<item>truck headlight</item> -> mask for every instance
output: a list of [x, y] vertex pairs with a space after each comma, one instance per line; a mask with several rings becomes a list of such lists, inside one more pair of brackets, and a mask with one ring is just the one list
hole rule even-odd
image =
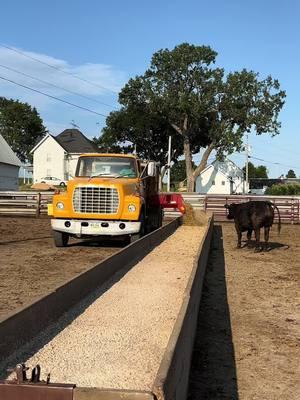
[[128, 211], [131, 212], [135, 212], [136, 210], [136, 206], [133, 204], [129, 204], [128, 207]]
[[64, 203], [63, 202], [60, 202], [56, 203], [56, 208], [61, 209], [61, 210], [64, 209]]

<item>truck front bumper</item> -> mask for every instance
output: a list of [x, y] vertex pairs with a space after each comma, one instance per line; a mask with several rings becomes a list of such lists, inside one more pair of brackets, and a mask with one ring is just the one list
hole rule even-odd
[[51, 223], [52, 229], [57, 231], [64, 232], [68, 233], [72, 235], [81, 236], [87, 235], [88, 236], [97, 236], [106, 235], [110, 236], [127, 235], [135, 234], [139, 232], [142, 224], [138, 221], [120, 221], [98, 220], [79, 220], [57, 219], [51, 219]]

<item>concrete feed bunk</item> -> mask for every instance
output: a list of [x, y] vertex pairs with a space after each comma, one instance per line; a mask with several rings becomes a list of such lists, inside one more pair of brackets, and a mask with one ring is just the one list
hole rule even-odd
[[[87, 298], [60, 318], [55, 325], [50, 327], [41, 334], [36, 339], [18, 351], [18, 359], [21, 359], [20, 354], [28, 354], [33, 347], [41, 349], [25, 361], [27, 366], [41, 365], [45, 372], [51, 372], [51, 382], [75, 383], [79, 387], [132, 391], [148, 392], [147, 397], [158, 387], [156, 397], [168, 398], [164, 393], [163, 383], [167, 378], [170, 362], [167, 352], [174, 351], [172, 341], [177, 341], [190, 300], [194, 279], [201, 266], [203, 278], [209, 246], [211, 227], [211, 222], [208, 226], [181, 226], [175, 232], [118, 280], [109, 281], [90, 296], [97, 299], [91, 303], [91, 298]], [[204, 257], [203, 265], [199, 264], [199, 258]], [[78, 308], [83, 311], [78, 317]], [[203, 279], [200, 277], [200, 291]], [[53, 337], [53, 331], [59, 333]], [[41, 343], [47, 343], [41, 348]], [[69, 325], [65, 321], [72, 321]], [[197, 319], [193, 313], [193, 319]], [[191, 334], [193, 338], [193, 328]]]

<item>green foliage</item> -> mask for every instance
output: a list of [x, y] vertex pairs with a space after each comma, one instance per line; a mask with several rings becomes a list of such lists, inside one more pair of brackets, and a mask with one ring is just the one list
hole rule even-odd
[[[249, 162], [248, 165], [248, 175], [249, 179], [254, 178], [268, 178], [268, 174], [267, 167], [262, 165], [260, 165], [256, 167], [253, 163]], [[244, 166], [243, 169], [244, 173], [246, 173], [246, 169]]]
[[290, 169], [287, 174], [286, 177], [287, 178], [296, 178], [296, 174], [295, 174], [294, 170]]
[[[184, 181], [187, 178], [186, 173], [186, 168], [184, 159], [179, 161], [175, 162], [173, 166], [171, 168], [171, 183], [176, 183]], [[195, 168], [196, 166], [193, 162], [193, 167]]]
[[268, 187], [265, 193], [268, 195], [276, 195], [281, 196], [288, 195], [286, 196], [300, 195], [300, 184], [296, 184], [289, 183], [285, 184], [281, 184], [273, 185], [269, 188]]
[[46, 133], [46, 129], [43, 124], [43, 122], [35, 108], [26, 103], [19, 102], [18, 100], [7, 99], [3, 97], [0, 97], [0, 133], [5, 139], [22, 162], [26, 160], [31, 160], [32, 156], [30, 152], [34, 146], [38, 138], [42, 137]]
[[[208, 46], [196, 46], [184, 43], [171, 50], [164, 49], [154, 53], [150, 66], [143, 75], [130, 79], [118, 96], [122, 109], [108, 117], [101, 141], [116, 144], [122, 140], [136, 144], [142, 154], [146, 154], [157, 145], [155, 153], [159, 159], [166, 150], [169, 133], [174, 137], [173, 146], [176, 150], [176, 157], [185, 154], [188, 190], [193, 190], [194, 180], [205, 167], [210, 152], [215, 150], [218, 157], [243, 149], [243, 133], [253, 131], [258, 134], [269, 133], [273, 135], [279, 134], [280, 124], [278, 116], [284, 102], [285, 92], [281, 90], [278, 81], [269, 76], [261, 81], [257, 73], [244, 69], [225, 76], [223, 69], [214, 66], [218, 54]], [[192, 167], [192, 154], [198, 153], [203, 147], [207, 147], [207, 151], [203, 153], [203, 158], [197, 168]]]
[[136, 149], [139, 156], [145, 159], [151, 159], [160, 162], [163, 166], [166, 162], [166, 158], [168, 149], [168, 135], [172, 135], [173, 150], [178, 150], [175, 154], [182, 153], [182, 144], [179, 135], [175, 133], [166, 120], [160, 114], [150, 113], [147, 109], [147, 105], [143, 106], [139, 105], [127, 109], [123, 108], [119, 111], [111, 112], [107, 119], [107, 124], [103, 131], [103, 135], [99, 138], [94, 140], [102, 151], [115, 152], [120, 152], [129, 153]]

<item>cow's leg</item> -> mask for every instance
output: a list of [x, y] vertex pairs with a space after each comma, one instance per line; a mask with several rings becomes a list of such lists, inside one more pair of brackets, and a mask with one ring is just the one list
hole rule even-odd
[[264, 232], [265, 246], [265, 250], [268, 250], [268, 245], [269, 237], [270, 227], [264, 227]]
[[251, 237], [252, 233], [252, 229], [248, 229], [247, 234], [247, 247], [250, 247]]
[[241, 230], [237, 224], [235, 224], [236, 231], [238, 236], [238, 239], [237, 248], [241, 248], [242, 230], [241, 232]]
[[256, 243], [255, 250], [258, 251], [260, 250], [260, 228], [255, 228], [255, 235]]

